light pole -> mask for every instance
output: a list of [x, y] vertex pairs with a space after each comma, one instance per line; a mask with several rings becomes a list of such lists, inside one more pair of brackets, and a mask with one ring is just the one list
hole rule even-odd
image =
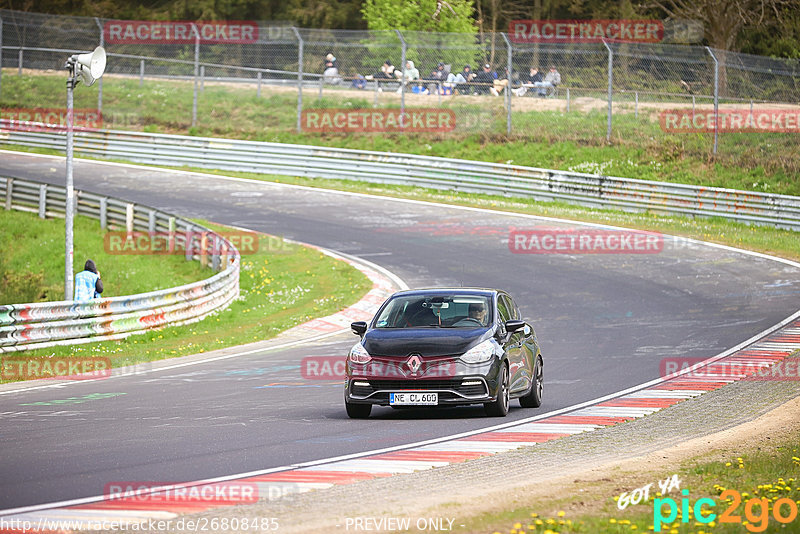
[[106, 54], [103, 47], [98, 47], [91, 53], [72, 55], [63, 66], [69, 70], [69, 77], [67, 81], [67, 118], [66, 159], [66, 192], [65, 215], [65, 273], [64, 300], [73, 300], [73, 226], [74, 197], [73, 176], [73, 89], [82, 80], [88, 87], [103, 75], [106, 65]]

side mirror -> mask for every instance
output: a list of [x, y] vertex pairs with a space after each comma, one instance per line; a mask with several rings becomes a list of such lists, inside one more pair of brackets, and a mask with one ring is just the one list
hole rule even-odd
[[367, 329], [367, 323], [364, 321], [359, 321], [351, 323], [351, 329], [353, 333], [360, 336], [364, 335]]
[[516, 332], [525, 328], [526, 324], [523, 320], [510, 320], [505, 323], [506, 329], [508, 333], [512, 333]]

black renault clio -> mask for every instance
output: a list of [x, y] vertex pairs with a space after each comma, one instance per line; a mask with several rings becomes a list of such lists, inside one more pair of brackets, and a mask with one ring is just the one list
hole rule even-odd
[[381, 307], [371, 322], [353, 322], [350, 328], [362, 338], [350, 351], [346, 364], [345, 405], [350, 418], [367, 418], [373, 405], [398, 407], [447, 406], [481, 403], [490, 416], [504, 416], [508, 413], [510, 398], [518, 398], [522, 407], [538, 407], [541, 403], [543, 387], [542, 358], [534, 329], [521, 318], [519, 308], [509, 294], [499, 290], [462, 288], [441, 288], [400, 291], [391, 296]]

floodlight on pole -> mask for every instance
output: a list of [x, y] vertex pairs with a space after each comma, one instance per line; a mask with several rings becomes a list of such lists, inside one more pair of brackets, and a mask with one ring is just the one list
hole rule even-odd
[[66, 174], [65, 232], [65, 275], [64, 300], [73, 300], [73, 226], [74, 204], [73, 169], [73, 91], [78, 82], [83, 81], [85, 85], [90, 86], [98, 79], [102, 77], [106, 67], [106, 54], [103, 47], [97, 47], [93, 52], [72, 55], [63, 66], [70, 71], [67, 83], [67, 107]]

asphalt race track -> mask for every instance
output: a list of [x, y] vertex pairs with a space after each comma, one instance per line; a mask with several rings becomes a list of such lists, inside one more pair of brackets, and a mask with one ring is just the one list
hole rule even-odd
[[[722, 248], [665, 241], [663, 251], [653, 254], [511, 254], [507, 241], [510, 230], [569, 226], [565, 223], [272, 184], [192, 176], [148, 169], [75, 161], [75, 186], [180, 214], [248, 228], [325, 247], [368, 259], [394, 272], [412, 287], [451, 285], [499, 287], [510, 291], [538, 332], [545, 360], [545, 399], [541, 409], [521, 409], [515, 401], [506, 422], [557, 409], [624, 389], [658, 377], [660, 360], [667, 357], [712, 357], [784, 319], [798, 309], [800, 269], [769, 259]], [[304, 356], [344, 356], [357, 338], [346, 334], [305, 346], [110, 380], [0, 395], [0, 509], [99, 495], [113, 481], [185, 481], [251, 471], [419, 441], [498, 424], [477, 406], [432, 412], [376, 408], [368, 421], [348, 420], [343, 408], [341, 381], [311, 381], [301, 378], [298, 361]], [[63, 185], [65, 173], [63, 160], [0, 152], [0, 174]], [[72, 404], [49, 403], [75, 397]]]

